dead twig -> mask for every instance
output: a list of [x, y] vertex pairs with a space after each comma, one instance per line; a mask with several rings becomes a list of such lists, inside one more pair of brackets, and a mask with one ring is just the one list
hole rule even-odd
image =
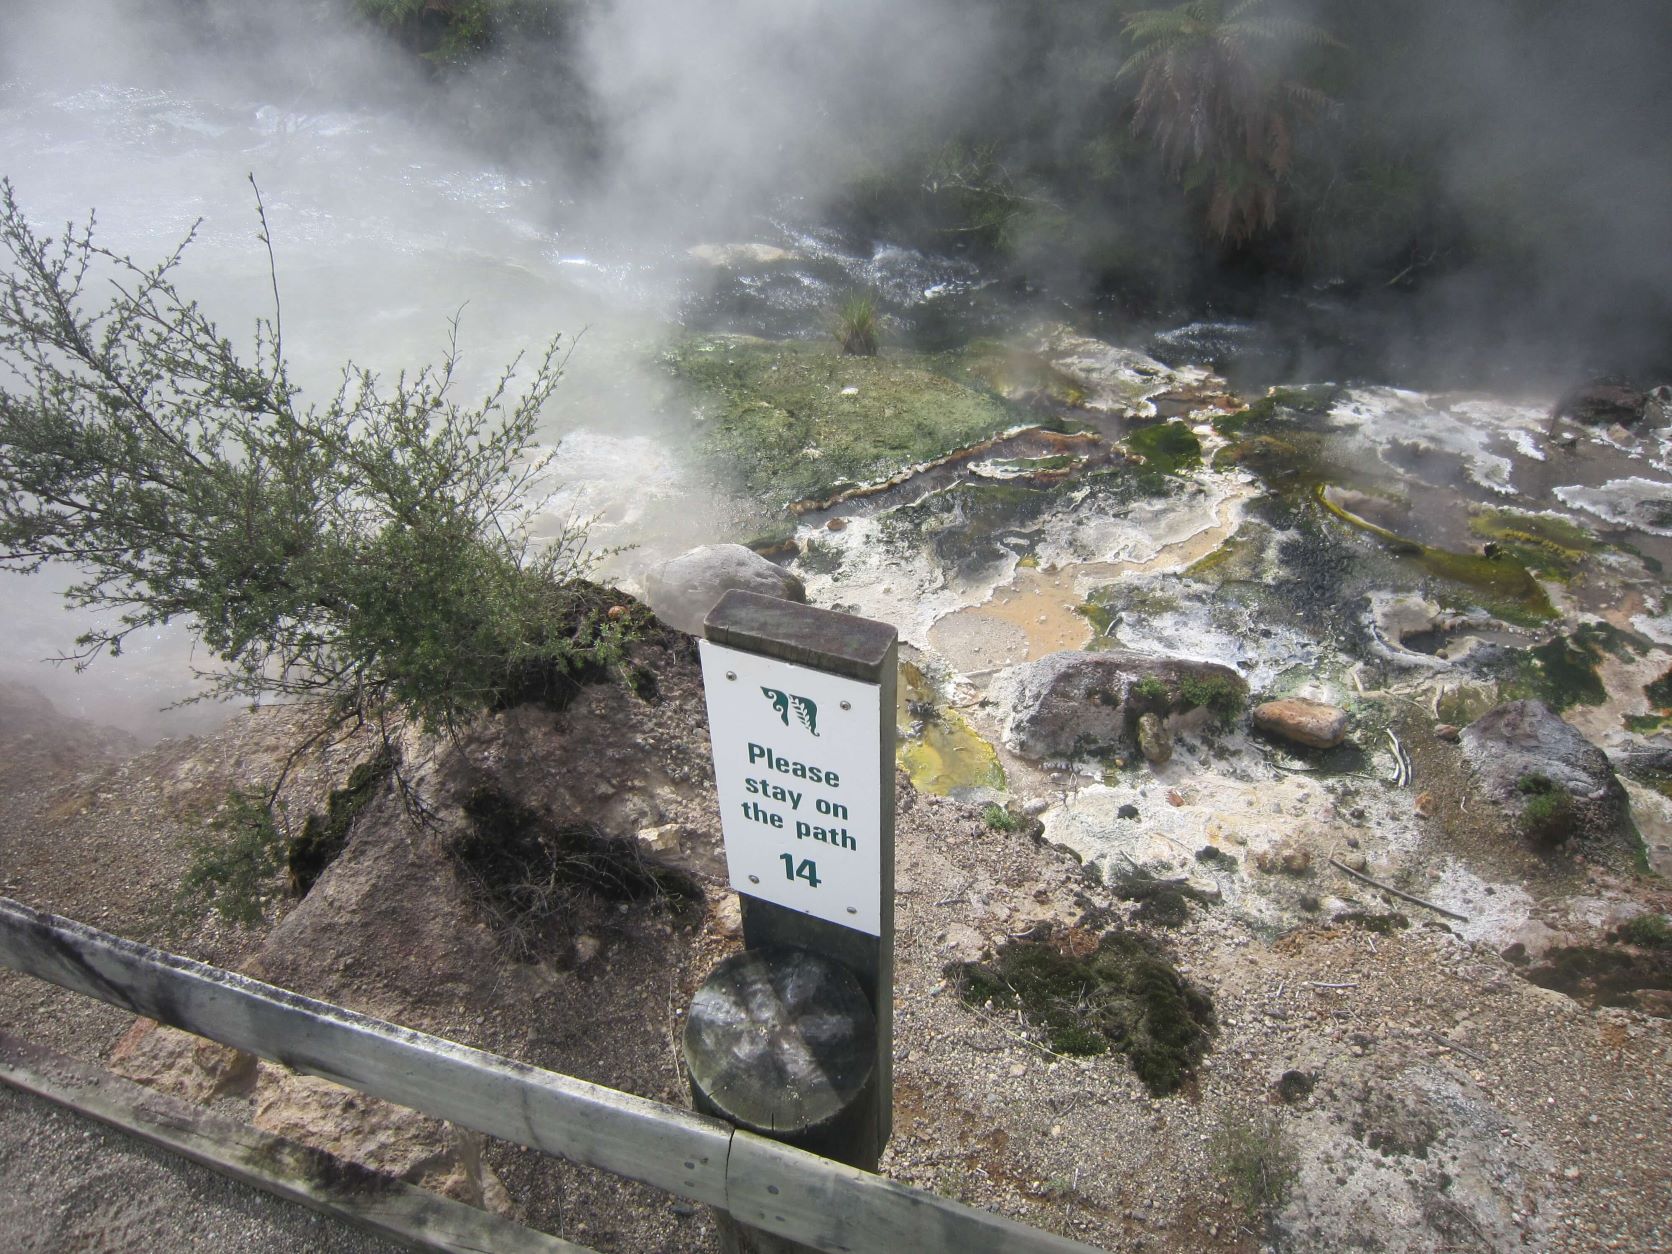
[[1484, 1064], [1490, 1064], [1491, 1059], [1448, 1038], [1436, 1030], [1430, 1030], [1430, 1036], [1437, 1043]]
[[1306, 981], [1309, 986], [1316, 989], [1333, 990], [1349, 989], [1360, 987], [1358, 982], [1329, 983], [1316, 981]]
[[1332, 865], [1349, 876], [1402, 899], [1423, 907], [1443, 916], [1460, 921], [1468, 921], [1468, 916], [1458, 913], [1406, 892], [1351, 868], [1332, 856], [1328, 859]]

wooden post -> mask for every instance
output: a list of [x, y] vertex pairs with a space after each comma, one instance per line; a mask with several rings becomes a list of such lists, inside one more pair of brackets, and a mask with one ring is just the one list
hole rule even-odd
[[750, 949], [727, 958], [712, 972], [693, 1000], [684, 1035], [684, 1050], [698, 1111], [816, 1154], [855, 1165], [854, 1158], [869, 1158], [877, 1140], [875, 1024], [869, 1001], [852, 973], [837, 962], [802, 948]]
[[[720, 965], [697, 994], [686, 1026], [686, 1051], [696, 1107], [741, 1127], [872, 1172], [891, 1133], [894, 852], [894, 762], [897, 632], [886, 624], [734, 590], [724, 596], [705, 620], [704, 668], [730, 879], [740, 896], [746, 952]], [[725, 1223], [730, 1248], [748, 1254], [805, 1249], [747, 1226]]]

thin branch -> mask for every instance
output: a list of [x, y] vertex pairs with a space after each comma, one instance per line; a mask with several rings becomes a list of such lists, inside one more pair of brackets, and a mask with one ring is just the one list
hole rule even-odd
[[1332, 856], [1328, 859], [1337, 869], [1354, 878], [1402, 899], [1421, 906], [1443, 916], [1467, 923], [1469, 916], [1453, 911], [1399, 889], [1353, 869]]

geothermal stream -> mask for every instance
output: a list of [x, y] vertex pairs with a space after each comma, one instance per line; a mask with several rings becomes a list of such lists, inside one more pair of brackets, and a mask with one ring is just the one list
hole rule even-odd
[[[1547, 397], [1532, 403], [1352, 387], [1297, 427], [1321, 445], [1308, 472], [1333, 512], [1318, 534], [1292, 531], [1256, 475], [1241, 469], [1185, 469], [1164, 493], [1118, 498], [1093, 491], [1085, 474], [1129, 432], [1168, 413], [1198, 434], [1206, 462], [1224, 442], [1212, 422], [1239, 406], [1204, 363], [1168, 365], [1140, 351], [1029, 323], [1014, 330], [1045, 363], [1080, 386], [1081, 447], [1026, 432], [801, 517], [793, 565], [813, 601], [896, 624], [910, 662], [904, 755], [924, 789], [1013, 802], [1041, 813], [1047, 835], [1116, 875], [1127, 867], [1190, 877], [1246, 917], [1273, 930], [1295, 915], [1297, 894], [1231, 870], [1302, 832], [1357, 831], [1371, 864], [1397, 864], [1421, 845], [1426, 778], [1400, 772], [1408, 719], [1376, 714], [1344, 758], [1315, 762], [1240, 730], [1210, 734], [1199, 719], [1179, 722], [1172, 761], [1028, 762], [1004, 747], [1006, 711], [986, 699], [996, 675], [1020, 663], [1102, 642], [1233, 665], [1256, 693], [1281, 692], [1431, 714], [1471, 689], [1468, 654], [1553, 632], [1443, 611], [1424, 573], [1367, 538], [1392, 536], [1414, 552], [1477, 553], [1470, 511], [1508, 505], [1562, 522], [1609, 547], [1588, 580], [1553, 590], [1564, 623], [1600, 619], [1636, 641], [1636, 654], [1600, 659], [1608, 700], [1570, 715], [1604, 749], [1625, 744], [1622, 717], [1649, 715], [1641, 689], [1667, 670], [1672, 624], [1655, 561], [1672, 561], [1672, 427], [1553, 430]], [[700, 542], [747, 539], [759, 508], [721, 492], [683, 456], [694, 410], [657, 358], [684, 323], [713, 322], [717, 289], [761, 331], [809, 336], [843, 284], [869, 284], [902, 311], [982, 282], [970, 266], [887, 246], [860, 255], [817, 231], [763, 221], [759, 240], [629, 249], [565, 224], [569, 209], [545, 182], [507, 178], [390, 116], [347, 110], [315, 113], [254, 97], [16, 81], [0, 86], [0, 140], [20, 199], [40, 224], [80, 218], [97, 205], [104, 244], [147, 260], [167, 253], [199, 215], [204, 223], [180, 277], [235, 337], [271, 308], [247, 171], [257, 170], [276, 249], [287, 349], [309, 394], [326, 396], [345, 356], [389, 374], [441, 355], [448, 314], [461, 310], [462, 398], [479, 393], [505, 363], [559, 331], [582, 335], [542, 436], [558, 444], [554, 496], [539, 506], [536, 536], [589, 517], [594, 547], [615, 550], [600, 572], [636, 592], [648, 567]], [[56, 603], [63, 579], [4, 575], [11, 648], [0, 666], [82, 715], [155, 734], [204, 727], [224, 712], [200, 706], [161, 722], [156, 708], [191, 693], [185, 632], [163, 632], [80, 676], [38, 665], [76, 633]], [[1435, 861], [1424, 896], [1467, 917], [1462, 934], [1502, 941], [1528, 923], [1527, 894], [1450, 855]], [[1050, 502], [964, 553], [958, 490], [1001, 483], [1051, 485]], [[1637, 820], [1664, 870], [1672, 822], [1664, 797], [1636, 788]], [[1316, 603], [1285, 616], [1261, 597], [1310, 588]]]

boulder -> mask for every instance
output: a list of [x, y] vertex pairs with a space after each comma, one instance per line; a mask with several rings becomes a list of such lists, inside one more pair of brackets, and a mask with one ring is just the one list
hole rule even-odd
[[668, 626], [691, 635], [702, 635], [704, 618], [728, 590], [741, 589], [796, 602], [805, 602], [805, 589], [799, 578], [738, 543], [701, 546], [652, 568], [645, 577], [646, 600], [659, 620]]
[[1596, 426], [1606, 426], [1616, 423], [1626, 426], [1633, 426], [1651, 411], [1658, 417], [1661, 409], [1657, 397], [1618, 381], [1602, 379], [1577, 387], [1561, 397], [1552, 409], [1552, 418], [1564, 418]]
[[1307, 747], [1325, 749], [1339, 745], [1346, 737], [1348, 717], [1345, 711], [1332, 705], [1304, 698], [1287, 698], [1263, 703], [1252, 710], [1253, 724], [1260, 730]]
[[108, 1061], [112, 1071], [136, 1082], [198, 1104], [206, 1104], [218, 1098], [245, 1090], [254, 1082], [257, 1062], [255, 1056], [183, 1031], [164, 1026], [149, 1018], [139, 1018], [114, 1048]]
[[481, 1155], [487, 1141], [483, 1135], [330, 1082], [263, 1062], [256, 1077], [252, 1123], [256, 1128], [323, 1150], [337, 1157], [469, 1204], [507, 1215], [514, 1209], [505, 1187]]
[[1167, 716], [1206, 706], [1223, 715], [1234, 711], [1246, 697], [1246, 685], [1233, 669], [1210, 662], [1138, 653], [1127, 649], [1094, 652], [1062, 652], [1008, 669], [995, 678], [988, 695], [1004, 712], [1006, 742], [1018, 753], [1036, 760], [1102, 754], [1132, 743], [1141, 714]]
[[1634, 839], [1627, 795], [1605, 754], [1540, 700], [1522, 700], [1499, 705], [1471, 723], [1459, 734], [1464, 758], [1482, 795], [1508, 810], [1521, 832], [1537, 843], [1553, 844], [1570, 837], [1595, 843]]

